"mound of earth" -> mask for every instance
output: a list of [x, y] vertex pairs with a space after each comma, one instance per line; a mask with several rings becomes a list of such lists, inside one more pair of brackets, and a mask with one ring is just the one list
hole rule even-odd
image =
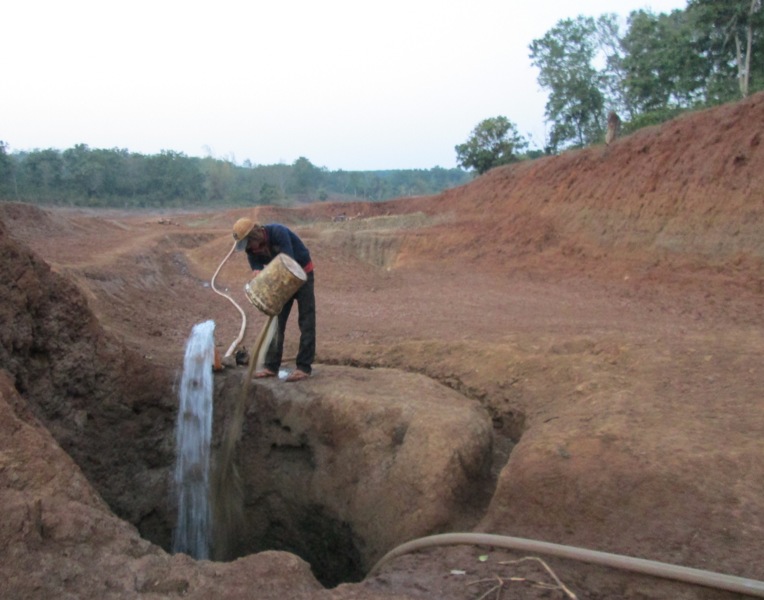
[[[762, 404], [764, 344], [763, 152], [764, 96], [689, 115], [612, 143], [496, 169], [466, 185], [436, 196], [357, 204], [317, 203], [293, 209], [262, 207], [217, 212], [127, 213], [0, 204], [0, 309], [3, 440], [0, 499], [9, 524], [3, 526], [2, 572], [12, 597], [137, 597], [145, 594], [277, 598], [479, 598], [487, 593], [520, 598], [563, 597], [563, 592], [533, 588], [529, 580], [553, 581], [538, 563], [505, 564], [523, 553], [469, 545], [429, 548], [393, 559], [365, 579], [324, 589], [301, 557], [272, 548], [229, 562], [196, 561], [167, 553], [173, 510], [167, 498], [174, 454], [175, 389], [185, 341], [194, 323], [214, 318], [218, 348], [224, 353], [241, 329], [240, 316], [228, 300], [213, 292], [211, 279], [243, 306], [248, 317], [243, 343], [250, 346], [263, 320], [242, 293], [250, 272], [240, 254], [222, 262], [231, 249], [230, 226], [240, 215], [289, 224], [306, 240], [315, 260], [318, 309], [318, 361], [315, 378], [295, 385], [272, 381], [274, 399], [352, 389], [352, 373], [389, 368], [401, 399], [413, 373], [446, 389], [442, 406], [421, 402], [424, 418], [435, 424], [451, 392], [491, 421], [491, 472], [474, 493], [489, 495], [457, 518], [424, 520], [410, 535], [464, 529], [548, 541], [763, 580], [764, 494], [764, 408]], [[732, 593], [540, 555], [578, 598], [726, 598]], [[396, 440], [396, 428], [376, 426], [373, 418], [350, 446], [362, 465], [364, 440]], [[307, 425], [284, 455], [304, 457], [301, 447], [330, 443]], [[439, 452], [425, 460], [449, 482], [456, 469]], [[306, 491], [354, 489], [320, 477], [304, 481]], [[287, 331], [287, 357], [296, 354], [296, 322]], [[242, 376], [239, 367], [217, 376], [221, 386]], [[401, 536], [392, 536], [368, 555], [376, 557]], [[30, 577], [31, 562], [44, 565]]]

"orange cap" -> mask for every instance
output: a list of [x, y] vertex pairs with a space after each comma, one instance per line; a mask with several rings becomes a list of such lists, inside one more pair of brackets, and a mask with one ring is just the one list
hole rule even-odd
[[233, 237], [236, 242], [236, 250], [241, 251], [245, 249], [247, 245], [247, 236], [252, 231], [256, 224], [252, 219], [246, 218], [241, 218], [236, 221], [233, 227]]

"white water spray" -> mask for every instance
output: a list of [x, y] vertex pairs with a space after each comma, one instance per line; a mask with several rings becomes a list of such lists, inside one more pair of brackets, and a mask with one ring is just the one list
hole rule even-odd
[[173, 551], [185, 553], [197, 559], [209, 559], [211, 532], [211, 515], [209, 499], [210, 446], [212, 417], [214, 343], [214, 321], [210, 320], [195, 325], [187, 342], [179, 394], [179, 408], [176, 430], [176, 448], [177, 454], [174, 480], [178, 503], [177, 525], [174, 536]]

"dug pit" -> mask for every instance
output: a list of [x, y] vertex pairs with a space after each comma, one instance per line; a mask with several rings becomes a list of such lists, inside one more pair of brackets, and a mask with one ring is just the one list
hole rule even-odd
[[[227, 530], [215, 537], [213, 558], [227, 560], [266, 549], [287, 549], [309, 561], [319, 580], [327, 586], [360, 579], [382, 554], [406, 540], [439, 531], [469, 529], [483, 516], [496, 482], [491, 470], [493, 445], [493, 421], [479, 403], [426, 377], [395, 370], [318, 365], [311, 380], [294, 385], [273, 380], [253, 385], [246, 399], [246, 414], [235, 456], [241, 483], [218, 496], [240, 501]], [[174, 430], [178, 406], [171, 373], [126, 348], [104, 332], [79, 289], [9, 237], [0, 226], [0, 249], [16, 259], [7, 262], [7, 280], [16, 284], [0, 288], [7, 323], [0, 357], [17, 391], [26, 397], [30, 410], [79, 467], [101, 497], [118, 517], [136, 526], [143, 538], [170, 552], [177, 503], [171, 491], [172, 468], [175, 458]], [[246, 369], [237, 368], [215, 375], [213, 461], [227, 427]]]
[[[276, 379], [253, 385], [247, 398], [240, 437], [234, 457], [238, 479], [213, 495], [213, 506], [218, 514], [212, 554], [215, 559], [226, 561], [267, 549], [287, 550], [309, 561], [318, 580], [327, 587], [362, 579], [374, 562], [392, 548], [410, 539], [437, 532], [471, 528], [483, 514], [496, 483], [492, 475], [493, 426], [490, 416], [477, 403], [424, 376], [388, 369], [366, 369], [321, 365], [309, 381], [290, 385]], [[227, 428], [232, 426], [234, 407], [242, 383], [243, 369], [217, 376], [213, 428], [213, 466]], [[227, 517], [219, 518], [221, 508]]]

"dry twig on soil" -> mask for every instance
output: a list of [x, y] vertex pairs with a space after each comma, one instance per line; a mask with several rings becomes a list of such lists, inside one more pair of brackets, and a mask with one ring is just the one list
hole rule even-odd
[[[573, 600], [577, 600], [577, 596], [563, 583], [545, 561], [537, 557], [525, 557], [520, 559], [511, 561], [505, 561], [498, 563], [503, 565], [512, 564], [518, 564], [527, 561], [535, 561], [541, 564], [552, 578], [553, 578], [557, 586], [550, 586], [553, 588], [557, 588], [564, 592], [567, 596]], [[546, 583], [543, 587], [549, 587]]]
[[562, 591], [566, 596], [572, 600], [577, 600], [577, 596], [563, 583], [545, 561], [537, 557], [525, 557], [517, 560], [499, 562], [503, 565], [516, 564], [528, 561], [536, 561], [542, 565], [548, 573], [554, 580], [556, 584], [551, 584], [538, 581], [530, 580], [524, 577], [515, 577], [503, 578], [494, 574], [494, 578], [490, 579], [483, 579], [468, 583], [467, 585], [475, 585], [498, 582], [475, 600], [485, 600], [492, 592], [496, 591], [496, 600], [500, 600], [504, 585], [513, 582], [527, 582], [534, 586], [546, 589], [556, 589]]

